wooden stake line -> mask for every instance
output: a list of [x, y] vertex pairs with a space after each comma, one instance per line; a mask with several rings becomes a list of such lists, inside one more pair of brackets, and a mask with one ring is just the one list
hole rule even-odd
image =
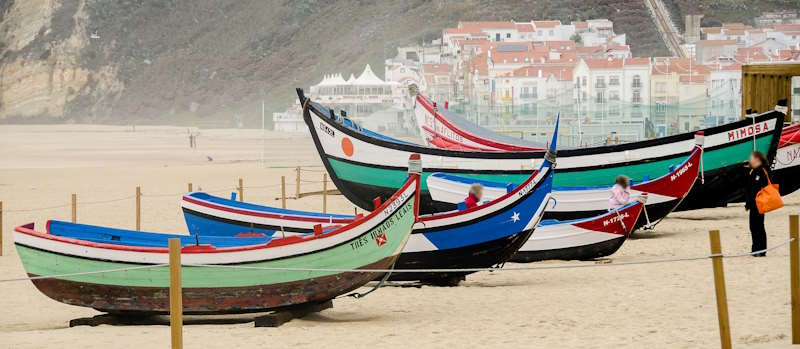
[[286, 189], [285, 176], [281, 176], [281, 200], [282, 208], [286, 209]]
[[714, 275], [714, 279], [716, 294], [716, 299], [720, 331], [721, 349], [729, 349], [732, 347], [731, 342], [731, 338], [725, 281], [724, 275], [723, 260], [720, 241], [719, 230], [710, 230], [709, 235], [712, 258], [711, 256]]
[[171, 238], [169, 241], [169, 259], [170, 279], [169, 296], [170, 316], [171, 338], [171, 348], [176, 349], [182, 348], [182, 327], [183, 323], [182, 314], [182, 291], [181, 260], [181, 243], [179, 238]]
[[295, 198], [298, 199], [300, 198], [300, 183], [301, 169], [298, 165], [298, 167], [296, 167], [296, 193]]
[[325, 213], [327, 212], [327, 173], [323, 173], [323, 188], [322, 192], [323, 198], [323, 207], [322, 212]]
[[240, 177], [238, 180], [238, 187], [239, 201], [242, 202], [244, 201], [243, 190], [243, 179]]
[[792, 240], [790, 243], [790, 276], [791, 308], [792, 344], [800, 344], [800, 259], [800, 241], [797, 240], [800, 235], [800, 224], [798, 215], [790, 215], [790, 237]]
[[77, 196], [74, 192], [71, 196], [71, 200], [72, 218], [72, 223], [77, 223]]
[[0, 201], [0, 256], [4, 255], [3, 254], [3, 203], [4, 202]]
[[137, 185], [136, 190], [136, 196], [135, 194], [136, 202], [136, 230], [139, 231], [141, 227], [141, 187]]

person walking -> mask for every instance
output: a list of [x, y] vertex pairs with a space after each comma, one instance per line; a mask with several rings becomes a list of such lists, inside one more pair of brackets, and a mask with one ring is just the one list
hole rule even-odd
[[[761, 189], [767, 186], [769, 173], [767, 169], [767, 160], [764, 154], [758, 151], [754, 151], [751, 155], [748, 161], [749, 172], [746, 178], [745, 189], [745, 210], [749, 212], [749, 229], [751, 234], [752, 242], [751, 252], [764, 251], [767, 247], [767, 239], [764, 222], [764, 214], [760, 213], [755, 201], [757, 195]], [[767, 255], [765, 251], [752, 255], [756, 257], [763, 257]]]

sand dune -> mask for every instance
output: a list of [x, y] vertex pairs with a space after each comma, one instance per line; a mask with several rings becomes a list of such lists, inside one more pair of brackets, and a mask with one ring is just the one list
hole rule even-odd
[[[612, 264], [594, 268], [494, 272], [471, 275], [461, 287], [385, 287], [365, 298], [335, 300], [333, 308], [274, 329], [253, 328], [252, 324], [186, 326], [184, 338], [186, 347], [315, 347], [335, 345], [341, 347], [452, 347], [703, 348], [719, 346], [711, 264], [709, 260], [615, 267], [621, 262], [708, 254], [708, 229], [720, 229], [725, 253], [749, 252], [750, 241], [744, 208], [737, 206], [672, 214], [653, 231], [640, 232], [612, 257]], [[261, 164], [260, 130], [202, 130], [196, 151], [189, 149], [185, 127], [131, 127], [64, 125], [56, 126], [0, 126], [0, 197], [6, 210], [3, 222], [4, 255], [0, 259], [0, 279], [25, 276], [12, 244], [12, 227], [29, 222], [44, 224], [47, 219], [70, 219], [70, 193], [78, 193], [78, 222], [134, 228], [134, 187], [141, 184], [143, 193], [142, 229], [186, 233], [178, 202], [188, 183], [224, 195], [233, 189], [239, 176], [245, 179], [245, 200], [278, 205], [280, 175], [286, 175], [288, 183], [294, 183], [294, 165], [320, 165], [310, 138], [269, 133], [265, 163]], [[69, 319], [95, 315], [93, 310], [63, 305], [40, 294], [30, 282], [0, 283], [0, 348], [78, 347], [95, 348], [160, 348], [169, 346], [169, 328], [165, 326], [116, 327], [112, 326], [67, 328]], [[733, 339], [735, 347], [790, 347], [788, 248], [779, 248], [761, 260], [748, 257], [725, 260]], [[772, 246], [788, 238], [788, 213], [799, 213], [800, 195], [786, 197], [788, 206], [767, 217], [768, 240]], [[289, 208], [321, 210], [320, 196], [288, 201]], [[353, 206], [340, 196], [332, 196], [327, 206], [336, 212], [353, 213]], [[316, 172], [302, 172], [305, 180], [321, 180], [320, 168], [308, 167]], [[544, 262], [536, 265], [577, 265], [592, 262]], [[320, 190], [320, 184], [305, 184], [303, 190]], [[58, 206], [44, 211], [25, 209]], [[119, 200], [94, 204], [89, 202]]]

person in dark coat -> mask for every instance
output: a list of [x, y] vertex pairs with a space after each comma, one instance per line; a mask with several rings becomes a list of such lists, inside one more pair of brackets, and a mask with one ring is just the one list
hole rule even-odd
[[[749, 213], [749, 228], [751, 233], [752, 243], [751, 251], [754, 252], [767, 249], [767, 238], [764, 223], [764, 214], [759, 213], [755, 200], [758, 193], [761, 189], [768, 185], [768, 163], [764, 154], [758, 151], [754, 151], [751, 155], [748, 161], [748, 174], [745, 187], [746, 193], [745, 208]], [[762, 257], [766, 256], [766, 251], [753, 255], [757, 257]]]

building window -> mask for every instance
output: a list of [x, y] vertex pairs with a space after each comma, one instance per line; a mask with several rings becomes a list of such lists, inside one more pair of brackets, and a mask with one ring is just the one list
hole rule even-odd
[[595, 87], [598, 88], [603, 88], [607, 85], [605, 85], [605, 81], [604, 77], [597, 77], [596, 79], [596, 83]]
[[617, 91], [610, 91], [609, 94], [609, 100], [612, 101], [618, 101], [620, 100], [619, 96], [619, 92]]
[[506, 38], [511, 38], [511, 33], [507, 33], [506, 36]]
[[665, 93], [666, 91], [666, 83], [662, 82], [658, 82], [657, 84], [656, 82], [656, 92], [659, 93]]
[[585, 88], [587, 85], [587, 77], [585, 76], [583, 77], [582, 78], [582, 84]]
[[641, 88], [641, 80], [640, 75], [636, 74], [638, 75], [634, 75], [632, 82], [632, 87], [635, 88]]
[[612, 86], [618, 86], [619, 84], [619, 77], [617, 76], [611, 76], [609, 79], [609, 85]]
[[633, 91], [632, 98], [632, 103], [636, 104], [640, 104], [641, 102], [641, 96], [640, 91], [636, 90], [637, 91]]
[[605, 102], [605, 97], [603, 92], [602, 91], [598, 91], [596, 95], [595, 103], [600, 104], [606, 103]]

